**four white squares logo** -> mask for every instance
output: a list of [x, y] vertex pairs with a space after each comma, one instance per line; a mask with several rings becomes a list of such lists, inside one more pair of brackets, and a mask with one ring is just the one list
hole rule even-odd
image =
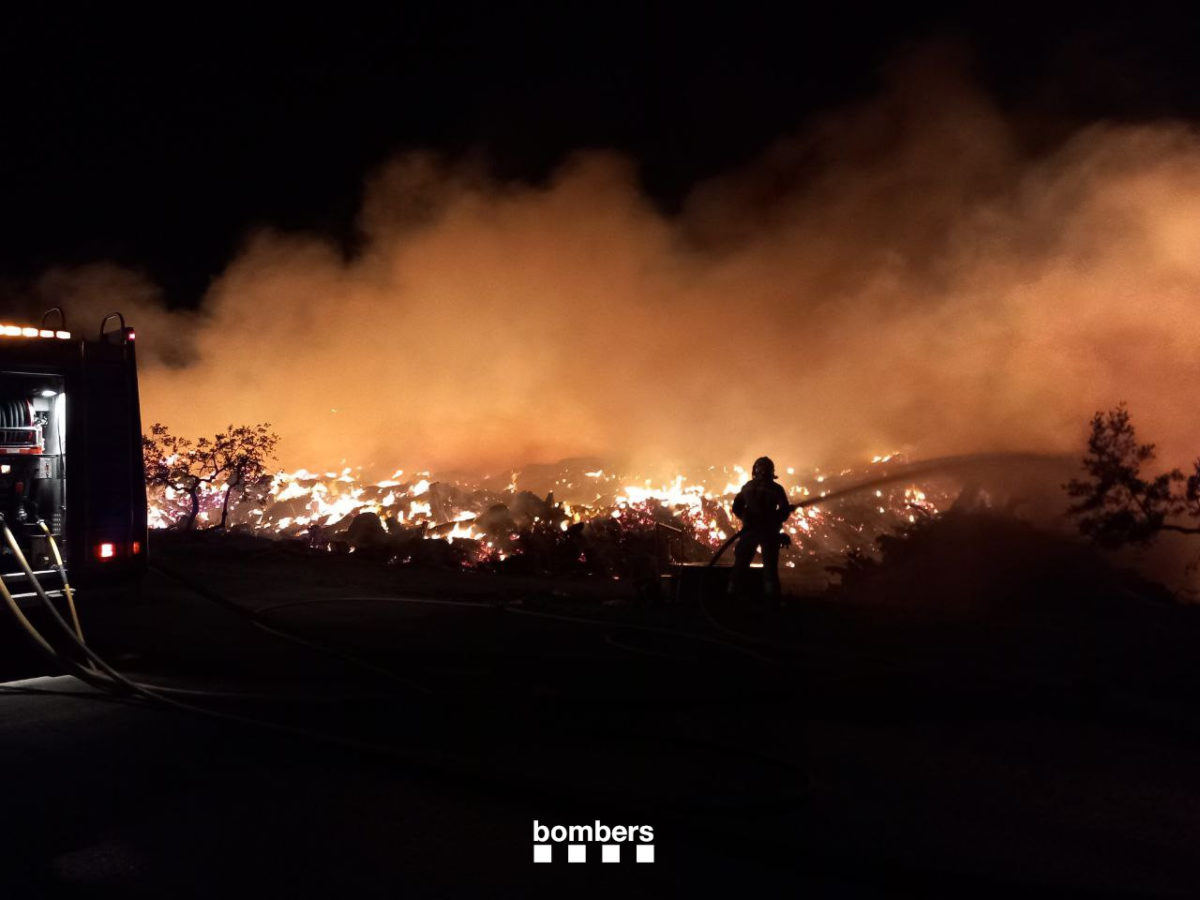
[[533, 859], [535, 863], [550, 863], [555, 859], [554, 844], [566, 844], [566, 863], [586, 863], [588, 859], [588, 843], [600, 844], [600, 862], [605, 863], [621, 863], [621, 842], [633, 843], [635, 849], [634, 858], [637, 863], [655, 863], [654, 830], [652, 826], [636, 825], [606, 826], [597, 820], [593, 825], [547, 826], [533, 820]]

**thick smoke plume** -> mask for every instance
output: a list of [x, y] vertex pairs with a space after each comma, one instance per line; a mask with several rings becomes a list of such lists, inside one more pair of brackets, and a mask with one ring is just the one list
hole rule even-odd
[[[886, 95], [866, 106], [827, 117], [738, 171], [697, 186], [679, 214], [665, 215], [639, 188], [634, 163], [610, 152], [579, 152], [542, 185], [498, 183], [473, 168], [420, 153], [399, 158], [369, 180], [361, 213], [362, 249], [350, 259], [322, 236], [260, 232], [214, 284], [199, 313], [182, 320], [156, 309], [151, 288], [139, 287], [144, 418], [195, 435], [232, 423], [272, 422], [281, 435], [285, 466], [494, 467], [587, 454], [661, 463], [743, 463], [764, 452], [796, 466], [912, 448], [924, 455], [1011, 449], [1079, 452], [1090, 413], [1127, 400], [1139, 429], [1171, 463], [1186, 463], [1200, 448], [1200, 429], [1191, 413], [1200, 378], [1200, 134], [1185, 124], [1093, 125], [1037, 157], [1022, 151], [1009, 123], [988, 99], [944, 67], [913, 65], [900, 72]], [[48, 284], [80, 294], [80, 277], [57, 273]]]

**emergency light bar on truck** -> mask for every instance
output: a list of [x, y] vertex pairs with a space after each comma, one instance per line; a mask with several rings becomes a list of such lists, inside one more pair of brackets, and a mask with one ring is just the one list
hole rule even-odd
[[[72, 585], [120, 588], [135, 582], [144, 574], [147, 522], [134, 332], [117, 312], [104, 318], [95, 341], [77, 337], [65, 328], [65, 317], [58, 309], [49, 311], [38, 328], [0, 323], [0, 512], [40, 581], [48, 585], [57, 581], [47, 529], [61, 548]], [[31, 599], [35, 593], [9, 547], [0, 550], [0, 573], [19, 601]], [[47, 328], [47, 320], [57, 311], [61, 326]]]
[[56, 338], [64, 340], [68, 340], [72, 337], [69, 331], [57, 331], [12, 325], [0, 324], [0, 336], [9, 337], [29, 337]]

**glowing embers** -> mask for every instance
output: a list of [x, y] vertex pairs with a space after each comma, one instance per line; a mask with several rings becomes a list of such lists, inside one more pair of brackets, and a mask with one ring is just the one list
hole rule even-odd
[[[464, 566], [482, 565], [518, 556], [564, 555], [578, 544], [627, 556], [635, 547], [666, 555], [677, 561], [705, 561], [739, 526], [729, 512], [733, 497], [750, 475], [739, 466], [711, 466], [657, 480], [567, 461], [557, 466], [483, 476], [473, 481], [435, 481], [429, 472], [396, 473], [381, 482], [363, 478], [359, 470], [278, 472], [271, 481], [262, 504], [233, 504], [228, 525], [259, 535], [298, 541], [336, 552], [383, 552], [391, 547], [398, 562], [419, 557], [412, 540], [433, 542], [423, 549], [435, 559], [459, 559]], [[900, 483], [796, 511], [785, 526], [795, 543], [784, 551], [784, 564], [795, 568], [801, 561], [817, 561], [851, 550], [871, 551], [877, 536], [936, 512], [947, 499], [940, 490], [934, 497], [910, 483]], [[792, 469], [781, 481], [793, 503], [812, 500], [851, 481], [876, 476], [874, 466], [895, 456], [891, 454], [829, 475]], [[167, 491], [151, 495], [151, 527], [169, 527], [191, 506], [189, 497]], [[221, 493], [201, 493], [196, 527], [209, 527], [220, 520]]]

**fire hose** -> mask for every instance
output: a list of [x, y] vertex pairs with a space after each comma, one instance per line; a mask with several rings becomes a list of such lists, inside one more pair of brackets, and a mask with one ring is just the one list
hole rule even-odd
[[[1071, 459], [1060, 455], [1025, 452], [968, 454], [937, 458], [909, 465], [898, 471], [874, 478], [856, 482], [834, 491], [807, 498], [789, 506], [788, 516], [798, 509], [820, 504], [861, 491], [901, 481], [907, 481], [919, 476], [934, 473], [942, 473], [973, 465], [1020, 462], [1035, 463], [1059, 463]], [[745, 529], [739, 529], [719, 547], [707, 565], [713, 567], [725, 552], [743, 533]]]
[[[135, 682], [113, 669], [85, 643], [60, 552], [44, 522], [38, 522], [48, 537], [74, 623], [74, 628], [61, 616], [38, 580], [6, 522], [0, 517], [0, 526], [13, 553], [33, 585], [38, 598], [70, 641], [96, 668], [91, 668], [59, 653], [38, 631], [20, 609], [4, 581], [0, 577], [0, 597], [18, 622], [40, 648], [54, 661], [77, 673], [79, 679], [106, 692], [128, 693], [158, 705], [292, 736], [296, 736], [393, 759], [399, 758], [428, 771], [481, 780], [478, 772], [463, 772], [441, 759], [402, 748], [312, 730], [180, 702], [163, 694], [170, 689]], [[975, 456], [936, 460], [889, 475], [860, 482], [821, 496], [808, 498], [792, 506], [791, 511], [879, 485], [907, 479], [929, 471], [943, 471], [952, 464], [965, 461], [978, 462], [982, 458]], [[569, 617], [541, 611], [519, 610], [523, 614], [580, 621], [581, 617]], [[709, 564], [714, 565], [724, 552], [741, 534], [740, 530], [722, 545]], [[1009, 461], [1020, 453], [1000, 457]], [[600, 620], [585, 623], [600, 625]], [[1038, 456], [1041, 461], [1050, 457]]]
[[[84, 666], [57, 651], [25, 616], [0, 577], [0, 594], [24, 630], [53, 661], [74, 672], [91, 685], [110, 689], [119, 685], [134, 694], [157, 700], [175, 701], [158, 696], [160, 692], [190, 695], [259, 699], [278, 699], [262, 695], [182, 689], [136, 682], [117, 672], [92, 650], [84, 641], [72, 594], [67, 594], [75, 627], [71, 627], [58, 611], [38, 579], [10, 528], [0, 514], [0, 529], [42, 604], [73, 645], [91, 662], [93, 666]], [[598, 619], [517, 608], [504, 604], [500, 609], [509, 613], [586, 625], [616, 627], [625, 630], [666, 635], [722, 646], [765, 663], [778, 663], [742, 645], [709, 636], [666, 628], [628, 623], [613, 623]], [[291, 633], [277, 630], [251, 616], [253, 623], [269, 633], [320, 651], [332, 652], [327, 645], [314, 643]], [[400, 680], [410, 687], [422, 687], [352, 655], [339, 651], [334, 655], [368, 669], [375, 675], [384, 674]], [[56, 541], [44, 522], [39, 520], [39, 525], [47, 536], [66, 592], [70, 586]], [[429, 598], [362, 598], [388, 601], [476, 606], [480, 604]], [[203, 591], [202, 596], [215, 600], [210, 591]], [[223, 607], [237, 606], [221, 598]], [[198, 590], [197, 586], [185, 581], [191, 589]], [[325, 601], [297, 601], [301, 604]]]
[[[831, 492], [804, 499], [794, 504], [789, 504], [788, 517], [797, 510], [846, 496], [858, 492], [933, 473], [944, 473], [969, 466], [992, 463], [1062, 463], [1071, 459], [1060, 455], [1025, 452], [968, 454], [937, 458], [909, 465], [896, 472], [874, 478], [856, 482]], [[720, 622], [709, 609], [702, 594], [698, 605], [703, 615], [714, 628], [733, 639], [776, 650], [786, 650], [791, 648], [728, 627]], [[721, 557], [742, 535], [745, 529], [741, 528], [723, 542], [707, 564], [707, 568], [715, 567]]]
[[[58, 652], [24, 615], [4, 580], [0, 576], [0, 596], [26, 632], [51, 659], [74, 673], [81, 681], [106, 693], [126, 693], [168, 708], [296, 737], [301, 737], [363, 753], [401, 760], [435, 774], [490, 783], [486, 774], [456, 767], [440, 758], [432, 759], [426, 754], [399, 747], [237, 714], [182, 702], [163, 695], [169, 689], [133, 681], [114, 669], [82, 640], [82, 629], [73, 630], [56, 608], [38, 579], [4, 517], [0, 514], [0, 529], [18, 562], [33, 586], [37, 596], [68, 639], [96, 668], [89, 668]], [[795, 766], [788, 761], [777, 759], [752, 748], [742, 748], [742, 752], [758, 760], [759, 764], [772, 764], [791, 771]], [[768, 809], [786, 808], [791, 802], [803, 799], [807, 792], [805, 787], [795, 797], [783, 796], [764, 804]], [[39, 522], [50, 543], [65, 586], [67, 578], [53, 535], [43, 522]], [[685, 739], [674, 742], [712, 748], [709, 742]], [[756, 809], [764, 805], [761, 801], [742, 805], [735, 808]], [[526, 786], [535, 789], [541, 787], [540, 781], [535, 780]], [[207, 696], [220, 695], [213, 692], [194, 692]], [[72, 613], [78, 627], [78, 619], [72, 601]], [[512, 780], [506, 772], [506, 783]]]
[[70, 585], [63, 560], [56, 540], [44, 520], [39, 519], [37, 523], [47, 538], [51, 549], [57, 571], [63, 583], [63, 591], [67, 601], [75, 631], [80, 640], [84, 639], [78, 614], [74, 599], [74, 593]]
[[[796, 510], [834, 499], [884, 484], [900, 480], [907, 480], [911, 477], [911, 473], [907, 472], [903, 475], [886, 476], [854, 484], [838, 490], [815, 497], [811, 497], [794, 504], [789, 504], [787, 517], [783, 518], [785, 522]], [[728, 548], [742, 536], [745, 531], [744, 527], [739, 529], [724, 542], [716, 551], [706, 566], [714, 567]]]
[[[14, 614], [18, 622], [40, 648], [56, 662], [77, 674], [81, 679], [90, 684], [111, 679], [119, 684], [122, 678], [88, 648], [82, 639], [82, 629], [77, 635], [62, 617], [46, 593], [2, 514], [0, 514], [0, 527], [3, 531], [5, 539], [39, 599], [46, 607], [56, 622], [91, 662], [99, 667], [99, 672], [84, 666], [56, 651], [21, 611], [4, 581], [0, 577], [0, 591], [6, 604]], [[73, 599], [71, 605], [72, 614], [75, 615]], [[55, 557], [60, 558], [55, 545]], [[65, 570], [63, 570], [64, 585], [66, 583]], [[49, 539], [54, 544], [53, 535]], [[100, 677], [101, 672], [107, 679]]]
[[[52, 532], [41, 519], [38, 524], [46, 535], [63, 584], [74, 626], [68, 624], [49, 597], [4, 518], [0, 513], [0, 526], [6, 541], [26, 576], [30, 581], [39, 600], [68, 639], [89, 660], [90, 665], [83, 665], [56, 650], [22, 612], [4, 581], [0, 577], [0, 595], [23, 629], [51, 660], [91, 685], [110, 690], [119, 687], [142, 697], [174, 703], [170, 698], [157, 696], [162, 693], [242, 699], [279, 699], [279, 696], [250, 694], [239, 692], [208, 691], [147, 684], [131, 680], [111, 667], [86, 644], [62, 556]], [[384, 671], [373, 667], [375, 675]]]
[[[51, 660], [90, 686], [106, 692], [127, 693], [162, 706], [284, 734], [308, 738], [358, 751], [407, 758], [411, 756], [398, 748], [209, 708], [179, 701], [164, 695], [174, 689], [133, 681], [116, 670], [90, 648], [72, 628], [60, 614], [38, 579], [4, 517], [0, 513], [0, 530], [39, 599], [59, 628], [69, 640], [97, 669], [92, 669], [57, 651], [23, 613], [4, 580], [0, 576], [0, 596], [26, 633]], [[48, 536], [56, 559], [62, 560], [52, 534], [41, 523]], [[188, 693], [209, 695], [210, 692], [184, 691]], [[216, 696], [230, 696], [219, 692], [212, 692]], [[65, 584], [65, 567], [61, 572]]]

